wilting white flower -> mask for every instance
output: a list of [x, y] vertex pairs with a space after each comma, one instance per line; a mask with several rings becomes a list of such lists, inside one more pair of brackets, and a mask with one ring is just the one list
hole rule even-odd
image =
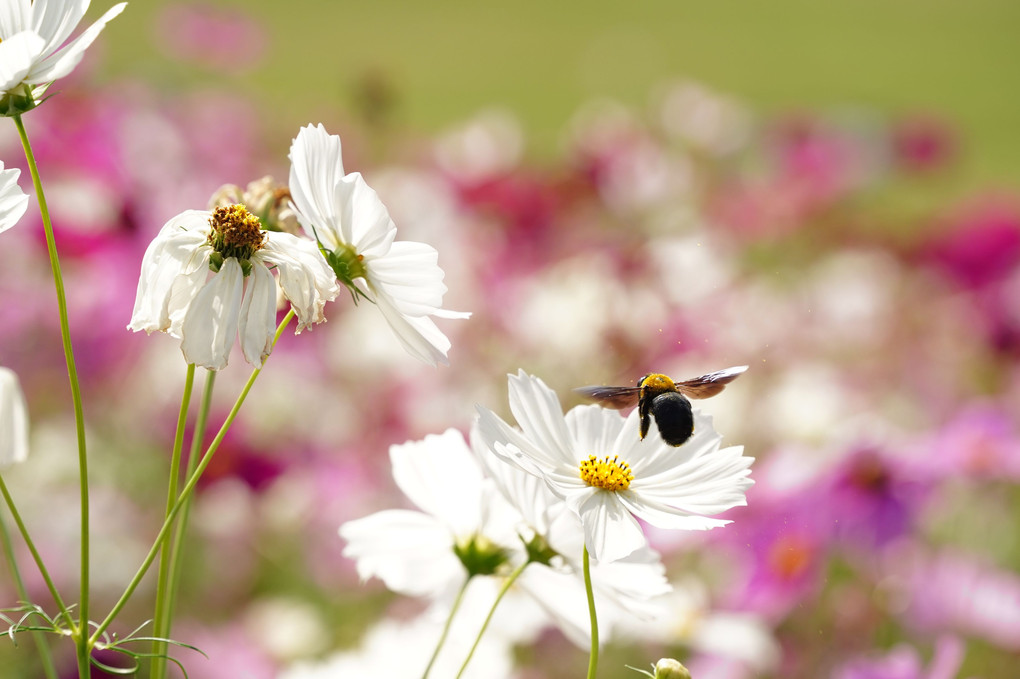
[[438, 252], [424, 243], [395, 240], [396, 228], [381, 200], [358, 173], [344, 174], [340, 137], [328, 134], [321, 124], [302, 128], [293, 142], [290, 151], [291, 166], [289, 186], [299, 221], [307, 233], [321, 244], [336, 275], [356, 295], [361, 295], [376, 304], [405, 349], [414, 356], [430, 364], [446, 363], [450, 342], [431, 318], [467, 318], [469, 314], [441, 309], [442, 298], [447, 289], [443, 282], [444, 273], [437, 264]]
[[81, 60], [85, 51], [97, 37], [108, 22], [122, 12], [127, 3], [118, 3], [72, 41], [66, 42], [89, 7], [90, 0], [4, 0], [0, 9], [0, 90], [5, 96], [25, 84], [29, 90], [20, 94], [37, 98], [52, 81], [70, 74]]
[[397, 509], [383, 511], [344, 524], [338, 532], [348, 542], [343, 555], [357, 560], [357, 569], [361, 578], [378, 577], [393, 591], [416, 596], [447, 597], [462, 585], [468, 574], [492, 574], [509, 562], [511, 552], [522, 547], [514, 531], [517, 516], [488, 480], [484, 479], [482, 470], [460, 432], [451, 428], [440, 435], [429, 435], [422, 440], [391, 446], [390, 453], [393, 475], [398, 486], [421, 511]]
[[236, 205], [211, 211], [187, 211], [169, 220], [146, 250], [129, 330], [162, 331], [181, 339], [181, 348], [187, 361], [216, 371], [226, 366], [235, 338], [239, 336], [244, 356], [249, 363], [260, 366], [271, 351], [276, 322], [277, 284], [270, 270], [275, 268], [284, 297], [290, 302], [298, 318], [297, 333], [310, 325], [324, 321], [323, 306], [341, 291], [314, 242], [287, 234], [261, 230], [259, 221], [242, 206]]
[[521, 430], [514, 428], [480, 405], [478, 430], [487, 447], [503, 460], [543, 479], [549, 487], [582, 520], [587, 550], [598, 561], [609, 562], [619, 560], [648, 545], [637, 518], [659, 527], [679, 529], [709, 529], [729, 522], [708, 516], [745, 503], [745, 490], [753, 483], [748, 477], [751, 458], [743, 456], [741, 447], [720, 448], [721, 437], [713, 430], [710, 418], [695, 410], [695, 433], [679, 448], [663, 443], [655, 425], [644, 439], [640, 438], [637, 411], [625, 418], [618, 413], [595, 406], [577, 406], [564, 415], [556, 394], [539, 379], [522, 372], [509, 377], [510, 407]]
[[0, 160], [0, 233], [6, 231], [19, 221], [27, 209], [28, 197], [21, 189], [17, 182], [20, 175], [20, 169], [15, 168], [9, 169], [4, 169], [4, 164]]
[[23, 461], [28, 455], [28, 420], [25, 400], [16, 374], [8, 368], [0, 367], [0, 468]]

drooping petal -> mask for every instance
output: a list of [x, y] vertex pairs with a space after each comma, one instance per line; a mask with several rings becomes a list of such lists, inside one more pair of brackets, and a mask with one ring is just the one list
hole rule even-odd
[[[144, 330], [148, 333], [155, 331], [169, 331], [179, 336], [179, 325], [187, 308], [198, 289], [204, 284], [208, 271], [208, 260], [211, 249], [204, 245], [209, 216], [209, 212], [192, 210], [180, 214], [168, 221], [147, 248], [143, 256], [139, 281], [132, 317], [128, 328], [134, 331]], [[189, 281], [178, 280], [182, 276], [187, 277]]]
[[445, 589], [453, 580], [463, 577], [464, 568], [453, 552], [453, 540], [449, 528], [431, 516], [409, 510], [387, 510], [343, 524], [339, 530], [340, 536], [348, 542], [342, 555], [356, 560], [358, 574], [363, 579], [378, 577], [393, 591], [415, 596], [432, 594]]
[[663, 503], [655, 502], [643, 495], [628, 491], [624, 491], [618, 494], [620, 502], [629, 512], [653, 525], [661, 528], [691, 530], [705, 530], [729, 524], [730, 520], [716, 519], [690, 513]]
[[291, 163], [289, 186], [292, 200], [299, 220], [309, 237], [315, 238], [316, 233], [328, 248], [335, 249], [340, 242], [350, 243], [349, 235], [342, 239], [338, 205], [335, 200], [335, 191], [345, 174], [342, 162], [342, 146], [339, 136], [327, 134], [323, 124], [315, 126], [309, 125], [301, 129], [291, 145], [289, 156]]
[[448, 355], [451, 343], [428, 316], [412, 317], [401, 314], [387, 295], [369, 295], [369, 299], [373, 300], [399, 341], [406, 351], [416, 358], [433, 366], [440, 364], [449, 365]]
[[314, 324], [325, 321], [324, 308], [326, 303], [335, 299], [341, 290], [334, 273], [320, 253], [316, 244], [312, 241], [284, 233], [267, 232], [265, 245], [259, 256], [263, 260], [276, 266], [279, 282], [285, 296], [290, 302], [298, 318], [297, 333]]
[[277, 291], [275, 279], [266, 266], [258, 262], [253, 262], [252, 269], [247, 281], [241, 304], [238, 329], [243, 355], [250, 364], [260, 368], [271, 351], [275, 330]]
[[239, 314], [243, 289], [243, 273], [236, 258], [230, 257], [225, 260], [220, 270], [198, 293], [189, 306], [182, 325], [182, 339], [181, 348], [187, 361], [211, 370], [219, 370], [227, 366], [230, 351], [237, 336]]
[[23, 461], [28, 456], [28, 423], [27, 408], [17, 375], [8, 368], [0, 367], [0, 468]]
[[[126, 8], [126, 3], [119, 3], [111, 8], [77, 37], [62, 47], [60, 46], [70, 33], [67, 25], [73, 17], [72, 31], [82, 16], [74, 17], [76, 12], [67, 15], [67, 20], [60, 23], [56, 28], [46, 48], [48, 55], [35, 65], [25, 79], [31, 84], [47, 83], [70, 74], [81, 60], [85, 51], [95, 40], [108, 22], [121, 13]], [[40, 28], [39, 33], [45, 37], [49, 35]], [[78, 3], [87, 6], [88, 1]]]
[[0, 233], [10, 228], [19, 221], [27, 209], [28, 197], [21, 189], [17, 182], [20, 175], [20, 170], [16, 168], [10, 169], [4, 169], [3, 163], [0, 161]]

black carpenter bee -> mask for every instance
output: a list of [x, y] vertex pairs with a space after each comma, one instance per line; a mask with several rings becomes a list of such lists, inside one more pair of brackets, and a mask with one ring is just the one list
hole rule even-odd
[[637, 405], [640, 419], [640, 438], [644, 438], [650, 426], [650, 417], [654, 417], [663, 441], [672, 446], [680, 446], [692, 436], [694, 431], [694, 418], [691, 404], [688, 399], [703, 399], [716, 395], [749, 367], [745, 365], [728, 368], [684, 381], [675, 381], [663, 374], [652, 373], [642, 377], [634, 387], [620, 387], [590, 386], [574, 390], [610, 408], [623, 409]]

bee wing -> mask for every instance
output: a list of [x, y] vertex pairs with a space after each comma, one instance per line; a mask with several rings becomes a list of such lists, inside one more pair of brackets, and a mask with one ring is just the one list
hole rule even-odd
[[676, 389], [685, 396], [694, 399], [704, 399], [715, 395], [723, 390], [725, 386], [747, 370], [748, 365], [729, 368], [711, 373], [695, 378], [675, 383]]
[[574, 391], [598, 402], [607, 407], [615, 409], [623, 409], [637, 405], [640, 394], [640, 388], [634, 387], [589, 386], [575, 389]]

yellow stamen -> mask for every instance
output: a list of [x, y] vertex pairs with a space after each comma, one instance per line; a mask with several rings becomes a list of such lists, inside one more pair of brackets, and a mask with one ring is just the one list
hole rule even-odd
[[615, 455], [611, 459], [607, 456], [600, 460], [591, 454], [588, 459], [582, 462], [580, 466], [580, 478], [590, 486], [600, 488], [611, 491], [626, 490], [629, 486], [634, 477], [627, 462], [621, 460]]

